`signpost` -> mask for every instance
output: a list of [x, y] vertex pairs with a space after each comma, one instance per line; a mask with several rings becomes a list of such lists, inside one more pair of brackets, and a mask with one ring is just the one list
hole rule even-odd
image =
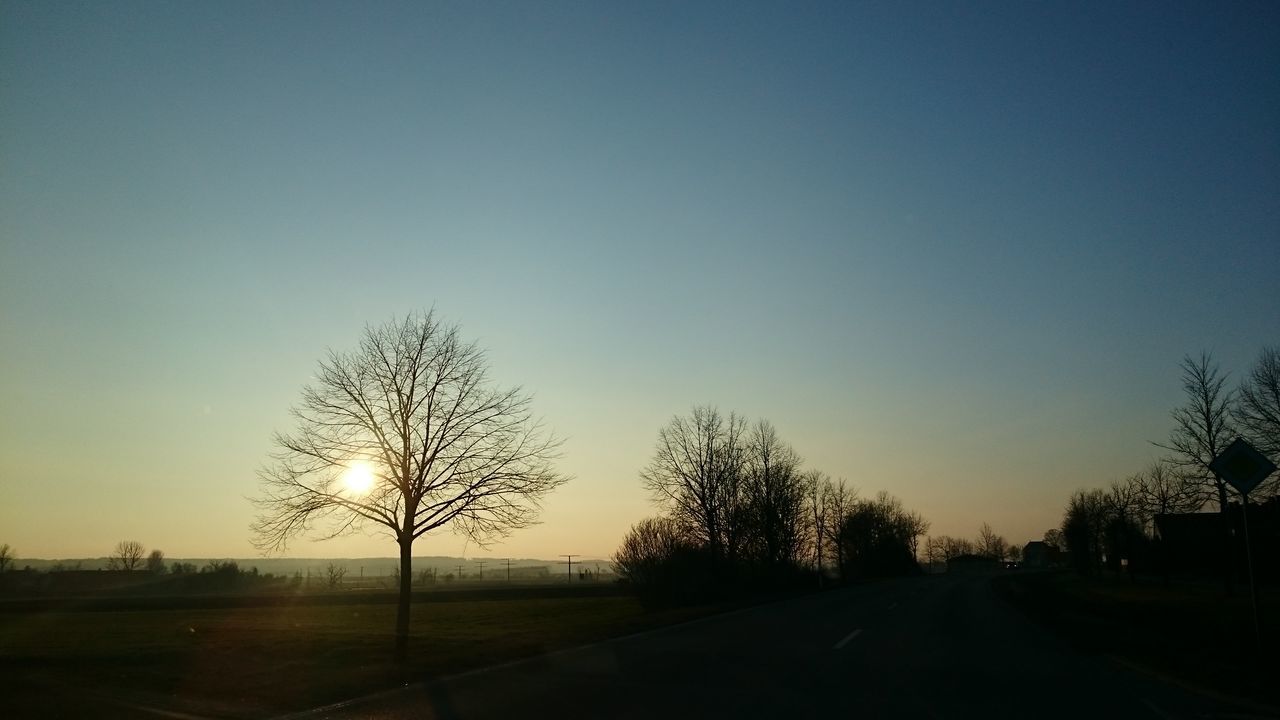
[[1233, 486], [1241, 494], [1244, 532], [1256, 640], [1260, 649], [1262, 640], [1256, 584], [1253, 565], [1248, 519], [1249, 493], [1278, 468], [1264, 455], [1242, 438], [1237, 438], [1209, 464], [1209, 469], [1225, 482]]

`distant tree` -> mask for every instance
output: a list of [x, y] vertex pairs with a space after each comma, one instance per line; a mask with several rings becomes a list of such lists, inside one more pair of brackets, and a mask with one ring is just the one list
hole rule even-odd
[[1196, 487], [1204, 502], [1213, 497], [1223, 518], [1220, 549], [1223, 559], [1223, 582], [1228, 595], [1233, 591], [1232, 563], [1227, 560], [1231, 546], [1231, 540], [1227, 533], [1232, 524], [1227, 520], [1228, 494], [1226, 483], [1210, 469], [1210, 464], [1235, 437], [1231, 414], [1233, 394], [1226, 386], [1227, 376], [1221, 372], [1209, 353], [1202, 352], [1197, 360], [1187, 355], [1182, 362], [1182, 378], [1185, 402], [1170, 413], [1176, 424], [1167, 442], [1159, 446], [1171, 452], [1170, 460], [1185, 478]]
[[359, 348], [353, 352], [330, 352], [292, 412], [299, 426], [295, 434], [276, 434], [274, 462], [259, 472], [264, 494], [256, 501], [260, 512], [254, 527], [256, 546], [265, 551], [281, 550], [293, 536], [313, 532], [328, 538], [356, 531], [367, 524], [382, 525], [398, 542], [401, 568], [395, 638], [396, 658], [405, 660], [408, 646], [413, 542], [422, 535], [447, 526], [481, 546], [536, 521], [540, 499], [568, 480], [551, 468], [560, 443], [545, 433], [530, 411], [531, 400], [517, 388], [497, 389], [489, 382], [484, 354], [476, 345], [462, 342], [457, 327], [446, 327], [431, 313], [365, 329]]
[[330, 562], [326, 567], [326, 576], [329, 589], [335, 589], [340, 586], [347, 572], [347, 567]]
[[148, 556], [146, 562], [146, 567], [147, 571], [153, 574], [164, 574], [166, 570], [165, 559], [163, 551], [154, 548]]
[[737, 559], [744, 536], [744, 469], [748, 460], [745, 420], [732, 412], [726, 417], [712, 406], [695, 407], [689, 417], [676, 417], [660, 430], [654, 456], [641, 475], [642, 482], [655, 501], [696, 539], [705, 545], [716, 560]]
[[781, 439], [773, 425], [766, 420], [760, 420], [750, 430], [746, 443], [746, 462], [744, 468], [745, 535], [752, 559], [761, 565], [775, 567], [795, 567], [806, 550], [806, 541], [808, 537], [808, 517], [805, 507], [805, 488], [800, 469], [801, 459], [791, 446]]
[[803, 480], [807, 511], [810, 515], [813, 535], [814, 567], [821, 577], [823, 570], [823, 551], [825, 544], [829, 542], [828, 535], [828, 513], [827, 508], [832, 490], [831, 479], [823, 472], [814, 470], [805, 473]]
[[1160, 459], [1154, 461], [1142, 472], [1136, 476], [1137, 500], [1144, 518], [1153, 519], [1156, 515], [1193, 512], [1201, 506], [1203, 497], [1199, 489], [1167, 461]]
[[[1237, 392], [1237, 401], [1233, 409], [1233, 418], [1240, 431], [1251, 443], [1275, 462], [1280, 463], [1280, 346], [1264, 347], [1257, 361], [1242, 382]], [[1276, 473], [1251, 493], [1251, 497], [1268, 497], [1280, 494], [1280, 473]]]
[[1012, 562], [1021, 562], [1022, 558], [1022, 547], [1012, 543], [1010, 543], [1007, 548], [1006, 553], [1006, 559]]
[[976, 546], [977, 554], [998, 561], [1003, 560], [1008, 548], [1008, 543], [1003, 537], [996, 534], [989, 524], [984, 522], [980, 528]]
[[945, 562], [959, 556], [976, 554], [975, 547], [973, 542], [967, 539], [942, 535], [929, 538], [927, 545], [932, 547], [926, 551], [932, 556], [931, 562]]
[[14, 558], [14, 554], [9, 544], [0, 545], [0, 573], [7, 571], [10, 565], [12, 565]]
[[237, 563], [233, 560], [222, 560], [212, 559], [201, 568], [199, 572], [205, 574], [238, 575], [240, 571]]
[[1106, 527], [1108, 519], [1108, 502], [1104, 491], [1096, 490], [1078, 491], [1070, 498], [1063, 520], [1062, 537], [1072, 563], [1080, 572], [1087, 575], [1096, 574], [1101, 568], [1105, 542]]
[[1146, 515], [1141, 474], [1137, 474], [1121, 480], [1113, 481], [1106, 491], [1106, 496], [1110, 515], [1121, 522], [1134, 525], [1138, 527], [1144, 527], [1148, 519]]
[[846, 578], [880, 577], [918, 572], [919, 568], [913, 550], [918, 534], [922, 533], [920, 526], [898, 499], [882, 491], [874, 500], [855, 501], [852, 509], [841, 524], [838, 543], [843, 547], [844, 567], [841, 574]]
[[1176, 424], [1167, 441], [1156, 445], [1172, 452], [1168, 459], [1188, 481], [1196, 484], [1203, 502], [1214, 496], [1220, 510], [1225, 513], [1228, 499], [1226, 484], [1211, 471], [1210, 463], [1236, 437], [1231, 415], [1233, 392], [1226, 387], [1227, 379], [1208, 353], [1202, 353], [1199, 358], [1185, 357], [1182, 363], [1182, 379], [1185, 402], [1170, 413]]
[[122, 541], [116, 544], [113, 554], [108, 557], [108, 570], [114, 570], [133, 571], [142, 565], [145, 549], [143, 545], [136, 541]]
[[838, 541], [840, 529], [844, 521], [852, 511], [857, 500], [857, 490], [847, 486], [845, 479], [841, 478], [828, 488], [826, 507], [827, 517], [825, 522], [828, 532], [831, 536], [831, 544], [835, 554], [836, 567], [841, 569], [845, 568], [844, 545]]
[[196, 567], [193, 563], [174, 561], [170, 567], [170, 573], [174, 575], [183, 575], [194, 574], [198, 571]]
[[1052, 528], [1044, 532], [1043, 541], [1047, 547], [1060, 551], [1066, 551], [1066, 544], [1061, 529], [1056, 528]]
[[918, 511], [907, 511], [903, 519], [907, 533], [908, 541], [913, 558], [918, 560], [919, 556], [919, 539], [927, 534], [931, 525]]
[[613, 557], [613, 565], [621, 578], [642, 588], [665, 588], [678, 579], [673, 576], [676, 570], [673, 565], [681, 555], [695, 552], [697, 544], [679, 523], [671, 518], [659, 517], [644, 519], [632, 526]]

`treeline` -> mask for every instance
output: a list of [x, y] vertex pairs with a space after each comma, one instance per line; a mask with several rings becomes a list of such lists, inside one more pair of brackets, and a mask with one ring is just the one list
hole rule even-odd
[[872, 499], [859, 499], [855, 490], [815, 469], [804, 469], [802, 458], [766, 419], [750, 424], [738, 413], [724, 415], [712, 407], [695, 407], [688, 417], [676, 417], [659, 431], [653, 458], [641, 473], [641, 479], [661, 514], [632, 526], [613, 559], [619, 576], [648, 598], [681, 601], [754, 589], [814, 583], [832, 563], [841, 578], [859, 578], [918, 572], [915, 556], [919, 537], [928, 531], [928, 523], [885, 492]]
[[945, 563], [957, 558], [969, 556], [1000, 562], [1005, 561], [1015, 562], [1021, 559], [1021, 547], [995, 532], [988, 523], [983, 523], [975, 540], [942, 535], [927, 538], [924, 544], [923, 557], [931, 565], [935, 563]]
[[[1070, 497], [1062, 520], [1061, 538], [1073, 566], [1082, 573], [1094, 574], [1103, 569], [1168, 572], [1170, 559], [1160, 554], [1155, 535], [1156, 516], [1211, 511], [1221, 513], [1222, 553], [1230, 553], [1234, 544], [1226, 537], [1237, 522], [1233, 508], [1239, 495], [1211, 470], [1210, 463], [1238, 437], [1242, 437], [1280, 465], [1280, 349], [1265, 346], [1253, 366], [1234, 387], [1208, 353], [1185, 357], [1181, 364], [1184, 402], [1171, 411], [1173, 426], [1167, 439], [1153, 444], [1166, 452], [1145, 468], [1104, 488], [1079, 490]], [[1250, 493], [1251, 503], [1263, 503], [1280, 497], [1280, 475], [1273, 475]], [[1234, 558], [1224, 557], [1221, 562], [1229, 584]]]

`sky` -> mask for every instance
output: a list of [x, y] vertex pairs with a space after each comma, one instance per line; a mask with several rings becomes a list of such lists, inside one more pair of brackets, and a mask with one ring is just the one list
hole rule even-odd
[[[257, 473], [324, 352], [353, 348], [364, 326], [430, 308], [486, 349], [495, 381], [532, 392], [535, 412], [566, 441], [558, 468], [574, 479], [546, 500], [541, 523], [485, 550], [445, 531], [418, 541], [417, 555], [608, 557], [632, 522], [656, 513], [639, 481], [661, 425], [701, 403], [772, 421], [807, 463], [872, 495], [886, 489], [932, 522], [932, 533], [974, 537], [982, 521], [1019, 544], [1057, 525], [1069, 493], [1141, 471], [1170, 430], [1182, 356], [1208, 349], [1235, 382], [1265, 346], [1280, 343], [1280, 11], [1274, 3], [840, 3], [656, 2], [277, 3], [5, 2], [0, 5], [0, 539], [23, 557], [100, 557], [125, 538], [177, 557], [248, 556]], [[391, 556], [392, 540], [373, 532], [323, 543], [295, 541], [289, 556]]]

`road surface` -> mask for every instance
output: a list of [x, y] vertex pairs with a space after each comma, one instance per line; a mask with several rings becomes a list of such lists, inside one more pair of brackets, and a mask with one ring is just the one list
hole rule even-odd
[[383, 720], [421, 719], [462, 720], [521, 717], [662, 718], [1140, 718], [1147, 720], [1272, 717], [1265, 711], [1202, 695], [1098, 656], [1082, 654], [1027, 619], [995, 595], [987, 577], [941, 575], [913, 578], [833, 591], [762, 606], [414, 686], [292, 716], [310, 720], [360, 718]]

